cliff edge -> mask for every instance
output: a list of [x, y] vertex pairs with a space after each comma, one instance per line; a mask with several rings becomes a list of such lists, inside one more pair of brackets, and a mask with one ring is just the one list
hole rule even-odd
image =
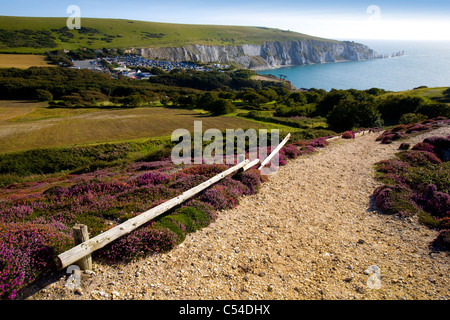
[[211, 63], [234, 63], [241, 67], [251, 69], [265, 69], [286, 66], [336, 62], [343, 61], [354, 61], [383, 58], [373, 50], [362, 44], [347, 41], [341, 42], [337, 42], [314, 40], [301, 40], [297, 41], [276, 41], [266, 42], [261, 45], [243, 45], [231, 46], [199, 45], [195, 44], [182, 47], [162, 47], [133, 49], [134, 53], [141, 55], [147, 58], [168, 60], [180, 62], [185, 61], [189, 61]]

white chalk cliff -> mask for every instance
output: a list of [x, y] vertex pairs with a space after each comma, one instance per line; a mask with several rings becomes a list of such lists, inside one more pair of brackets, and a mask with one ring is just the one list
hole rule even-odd
[[185, 47], [169, 47], [134, 49], [136, 53], [151, 59], [160, 59], [180, 62], [189, 61], [210, 63], [214, 62], [219, 63], [235, 63], [242, 67], [250, 69], [258, 69], [297, 65], [338, 62], [341, 61], [355, 61], [382, 58], [375, 51], [362, 44], [345, 41], [341, 42], [337, 41], [303, 40], [299, 41], [286, 41], [266, 42], [260, 45], [219, 46], [207, 45], [189, 45]]

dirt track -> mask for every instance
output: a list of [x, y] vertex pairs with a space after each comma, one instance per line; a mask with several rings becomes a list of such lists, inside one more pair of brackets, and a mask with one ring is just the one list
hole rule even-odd
[[[377, 134], [370, 134], [353, 140], [336, 140], [318, 153], [291, 161], [266, 183], [257, 195], [243, 198], [239, 207], [221, 213], [217, 221], [204, 229], [187, 237], [184, 243], [169, 253], [150, 257], [127, 265], [115, 266], [94, 263], [94, 272], [82, 274], [82, 290], [76, 293], [68, 288], [65, 275], [28, 299], [266, 299], [270, 300], [291, 299], [450, 299], [449, 252], [432, 252], [428, 246], [438, 233], [418, 223], [416, 219], [400, 219], [379, 213], [371, 204], [370, 197], [378, 183], [374, 180], [373, 163], [393, 157], [400, 143], [383, 145], [375, 141]], [[366, 283], [371, 275], [366, 270], [373, 265], [379, 266], [381, 273], [381, 289], [370, 288]], [[410, 143], [421, 141], [426, 136], [450, 134], [450, 128], [446, 127], [411, 139]]]

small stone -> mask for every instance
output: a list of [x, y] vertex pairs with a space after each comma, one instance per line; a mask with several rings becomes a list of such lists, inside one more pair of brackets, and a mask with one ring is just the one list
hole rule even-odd
[[366, 291], [364, 287], [360, 286], [359, 286], [355, 288], [356, 292], [362, 294], [366, 292], [364, 291]]
[[273, 285], [268, 285], [267, 290], [268, 292], [272, 292], [273, 290]]
[[366, 242], [362, 239], [360, 239], [356, 242], [359, 244], [363, 244]]
[[77, 288], [74, 292], [74, 293], [79, 295], [83, 295], [83, 292], [81, 288]]
[[353, 276], [351, 276], [346, 278], [343, 280], [346, 282], [351, 282], [353, 280]]

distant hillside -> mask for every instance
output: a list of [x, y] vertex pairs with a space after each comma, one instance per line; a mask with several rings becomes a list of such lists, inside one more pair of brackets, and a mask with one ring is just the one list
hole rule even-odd
[[314, 40], [336, 43], [339, 41], [320, 38], [294, 32], [262, 27], [172, 24], [129, 20], [111, 19], [81, 18], [81, 30], [69, 30], [66, 25], [67, 18], [16, 17], [6, 16], [0, 16], [0, 52], [35, 53], [43, 53], [47, 50], [54, 49], [65, 49], [72, 50], [80, 47], [93, 48], [138, 48], [161, 47], [184, 47], [192, 44], [218, 46], [235, 46], [247, 44], [254, 45], [261, 45], [266, 42], [281, 41], [291, 41]]

